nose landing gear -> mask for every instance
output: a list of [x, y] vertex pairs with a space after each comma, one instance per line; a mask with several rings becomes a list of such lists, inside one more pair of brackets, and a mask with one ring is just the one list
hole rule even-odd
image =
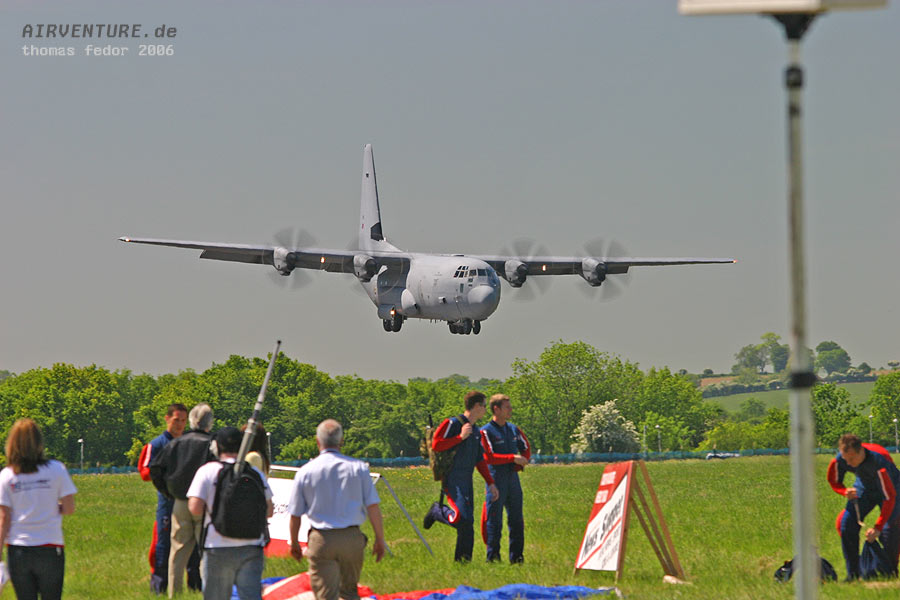
[[477, 335], [480, 333], [481, 327], [480, 321], [476, 320], [474, 321], [470, 319], [466, 319], [458, 321], [448, 321], [449, 331], [454, 334], [462, 334], [467, 335], [473, 333]]
[[398, 313], [394, 313], [391, 319], [383, 319], [383, 327], [386, 332], [398, 332], [401, 330], [404, 319], [404, 317]]

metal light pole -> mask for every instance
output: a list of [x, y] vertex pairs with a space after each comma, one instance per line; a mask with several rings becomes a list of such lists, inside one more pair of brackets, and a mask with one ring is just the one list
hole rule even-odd
[[872, 422], [873, 416], [871, 413], [868, 417], [869, 427], [869, 439], [870, 445], [873, 441], [873, 437]]
[[813, 599], [818, 596], [819, 574], [815, 511], [816, 503], [814, 475], [814, 422], [811, 409], [810, 390], [816, 381], [806, 348], [806, 306], [803, 205], [802, 116], [801, 94], [804, 76], [800, 60], [800, 41], [815, 17], [814, 13], [773, 15], [784, 27], [789, 49], [789, 64], [785, 70], [784, 82], [788, 98], [787, 107], [789, 174], [788, 192], [789, 216], [789, 247], [791, 280], [792, 362], [790, 405], [790, 444], [793, 491], [794, 550], [799, 562], [795, 587], [796, 598]]
[[[770, 14], [784, 27], [789, 49], [789, 63], [785, 71], [784, 83], [787, 93], [788, 150], [789, 167], [788, 182], [791, 331], [792, 372], [790, 378], [790, 446], [793, 507], [793, 525], [795, 598], [813, 600], [818, 596], [819, 571], [816, 535], [816, 506], [814, 472], [814, 424], [810, 403], [810, 390], [816, 381], [806, 349], [806, 304], [803, 211], [802, 112], [801, 94], [804, 76], [800, 60], [800, 41], [818, 13], [833, 8], [860, 8], [885, 4], [877, 0], [868, 3], [815, 0], [803, 3], [778, 0], [758, 0], [752, 3], [734, 0], [679, 0], [679, 9], [686, 14], [728, 14], [743, 13]], [[805, 13], [789, 12], [798, 10], [810, 11]]]
[[897, 425], [898, 423], [898, 419], [894, 417], [893, 422], [895, 433], [895, 452], [900, 452], [900, 440], [898, 440], [898, 429]]
[[646, 457], [647, 451], [648, 453], [647, 442], [647, 423], [645, 422], [643, 426], [643, 451]]
[[84, 468], [84, 442], [83, 438], [78, 438], [78, 442], [80, 445], [80, 469], [83, 474]]
[[271, 432], [267, 430], [266, 434], [267, 438], [267, 452], [270, 462], [273, 461], [272, 455], [271, 444]]
[[657, 424], [655, 427], [657, 432], [658, 442], [658, 450], [660, 454], [661, 452], [661, 441], [660, 426]]

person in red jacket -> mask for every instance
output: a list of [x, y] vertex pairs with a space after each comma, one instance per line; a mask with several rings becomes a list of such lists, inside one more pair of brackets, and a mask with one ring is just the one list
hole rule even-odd
[[484, 393], [470, 390], [465, 397], [465, 410], [463, 414], [445, 419], [435, 432], [432, 442], [432, 449], [438, 453], [457, 448], [449, 471], [442, 480], [442, 489], [449, 506], [435, 503], [426, 515], [424, 525], [426, 529], [431, 527], [436, 520], [456, 528], [457, 538], [454, 559], [459, 562], [471, 562], [474, 543], [474, 493], [472, 479], [473, 470], [477, 468], [488, 485], [488, 492], [495, 501], [500, 495], [484, 459], [477, 422], [486, 413]]
[[[880, 508], [880, 515], [874, 525], [865, 532], [866, 541], [880, 540], [896, 575], [900, 545], [900, 503], [896, 502], [897, 490], [900, 486], [900, 472], [894, 464], [888, 451], [880, 445], [864, 443], [855, 434], [844, 434], [839, 441], [839, 453], [830, 463], [827, 472], [827, 480], [834, 491], [847, 499], [846, 507], [838, 517], [838, 523], [848, 580], [860, 578], [859, 543], [860, 523], [876, 506]], [[844, 487], [843, 480], [847, 472], [855, 473], [856, 478], [852, 487]]]
[[[148, 557], [151, 565], [150, 588], [154, 593], [161, 594], [166, 591], [168, 578], [168, 559], [170, 544], [171, 515], [174, 501], [157, 492], [157, 506], [151, 546]], [[180, 402], [168, 405], [165, 417], [166, 429], [143, 448], [138, 461], [138, 469], [143, 481], [153, 481], [150, 472], [150, 463], [168, 443], [183, 434], [187, 423], [188, 413], [186, 406]]]

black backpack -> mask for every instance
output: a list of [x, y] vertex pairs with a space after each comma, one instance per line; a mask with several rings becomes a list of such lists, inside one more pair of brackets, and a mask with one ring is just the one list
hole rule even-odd
[[[794, 573], [793, 559], [785, 562], [782, 566], [777, 569], [774, 575], [775, 580], [782, 583], [788, 582], [792, 577]], [[825, 559], [820, 557], [820, 578], [822, 582], [833, 581], [837, 581], [837, 574], [832, 565]]]
[[228, 537], [242, 539], [256, 539], [264, 535], [268, 541], [267, 518], [267, 502], [265, 492], [265, 486], [259, 473], [246, 462], [241, 463], [241, 471], [236, 475], [233, 463], [223, 463], [223, 468], [218, 472], [215, 496], [211, 512], [211, 522], [219, 534]]

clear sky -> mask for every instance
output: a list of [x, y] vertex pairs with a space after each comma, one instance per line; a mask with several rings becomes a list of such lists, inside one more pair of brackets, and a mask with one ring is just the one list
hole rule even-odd
[[[781, 74], [788, 58], [780, 27], [760, 16], [688, 17], [677, 14], [675, 1], [4, 1], [0, 20], [0, 368], [17, 372], [58, 362], [165, 373], [185, 368], [203, 369], [231, 354], [263, 357], [281, 337], [285, 353], [330, 373], [400, 380], [454, 374], [506, 378], [516, 357], [534, 360], [552, 340], [584, 341], [650, 368], [727, 371], [740, 347], [774, 331], [788, 340], [785, 95]], [[854, 360], [875, 366], [900, 358], [900, 9], [829, 14], [815, 22], [803, 45], [810, 346], [827, 339], [843, 344]], [[547, 292], [529, 303], [504, 284], [500, 307], [477, 336], [450, 335], [445, 324], [408, 320], [400, 334], [385, 334], [372, 303], [343, 274], [311, 273], [311, 283], [297, 291], [273, 285], [268, 267], [200, 260], [196, 251], [120, 244], [118, 236], [159, 237], [254, 244], [290, 226], [314, 233], [318, 244], [343, 249], [356, 236], [363, 144], [374, 144], [385, 236], [403, 249], [441, 252], [499, 253], [512, 239], [533, 237], [555, 254], [577, 254], [585, 242], [599, 237], [623, 243], [631, 256], [709, 256], [738, 258], [736, 265], [633, 269], [625, 294], [607, 303], [582, 293], [587, 286], [579, 277], [556, 277]], [[138, 23], [151, 38], [113, 40], [21, 38], [24, 24]], [[138, 56], [139, 44], [150, 42], [156, 26], [177, 27], [173, 56]], [[24, 56], [21, 47], [73, 47], [76, 57]], [[126, 57], [83, 56], [85, 46], [130, 47]]]

